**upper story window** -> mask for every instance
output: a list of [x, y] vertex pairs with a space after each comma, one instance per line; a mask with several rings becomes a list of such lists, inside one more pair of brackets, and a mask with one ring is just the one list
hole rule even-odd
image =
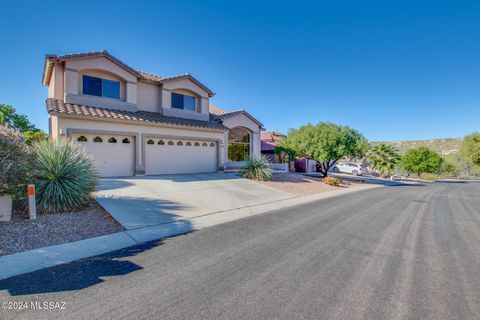
[[174, 93], [172, 91], [172, 108], [184, 109], [186, 110], [195, 111], [195, 106], [196, 104], [195, 97], [191, 96]]
[[116, 99], [120, 99], [120, 81], [115, 81], [84, 75], [83, 78], [83, 94], [105, 97]]

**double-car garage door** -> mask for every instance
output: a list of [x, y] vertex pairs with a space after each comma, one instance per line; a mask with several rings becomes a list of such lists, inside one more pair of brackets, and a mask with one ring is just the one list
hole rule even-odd
[[[174, 139], [158, 137], [146, 137], [144, 143], [144, 151], [145, 174], [150, 175], [188, 173], [215, 172], [217, 169], [217, 143], [212, 141], [193, 139]], [[92, 157], [94, 160], [100, 177], [131, 176], [135, 174], [135, 137], [127, 135], [110, 135], [90, 133], [76, 133], [71, 136], [73, 140], [78, 141]]]
[[187, 173], [213, 172], [217, 170], [217, 146], [215, 142], [208, 141], [181, 139], [147, 138], [145, 142], [145, 170], [147, 175]]

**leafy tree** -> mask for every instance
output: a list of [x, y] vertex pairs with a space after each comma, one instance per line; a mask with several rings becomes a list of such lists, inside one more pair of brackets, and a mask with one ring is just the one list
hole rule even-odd
[[29, 121], [26, 115], [22, 115], [17, 113], [15, 108], [9, 105], [4, 104], [0, 104], [0, 124], [17, 130], [22, 133], [26, 144], [30, 145], [34, 142], [39, 141], [46, 140], [48, 137], [46, 133], [39, 129], [33, 124]]
[[395, 168], [400, 159], [399, 153], [397, 149], [390, 145], [385, 143], [382, 143], [375, 146], [371, 151], [369, 157], [369, 161], [371, 164], [373, 169], [379, 173], [383, 175], [390, 175]]
[[454, 153], [450, 154], [444, 156], [445, 162], [449, 162], [455, 166], [457, 170], [457, 175], [464, 177], [469, 177], [475, 175], [480, 175], [480, 165], [476, 165], [471, 162], [463, 153]]
[[434, 151], [426, 147], [422, 146], [421, 147], [409, 149], [403, 156], [401, 160], [402, 165], [407, 171], [416, 173], [419, 177], [423, 173], [438, 173], [444, 160], [441, 156]]
[[40, 130], [39, 131], [35, 131], [29, 130], [30, 131], [23, 132], [23, 136], [27, 145], [31, 145], [34, 143], [42, 141], [48, 140], [48, 135], [44, 132]]
[[342, 126], [331, 123], [325, 123], [321, 122], [316, 125], [309, 124], [302, 126], [298, 129], [290, 129], [286, 138], [280, 142], [280, 146], [294, 151], [297, 155], [313, 159], [318, 162], [318, 169], [326, 178], [329, 170], [338, 160], [346, 157], [351, 158], [361, 158], [365, 156], [368, 148], [368, 143], [361, 133], [347, 126]]
[[4, 104], [0, 104], [0, 113], [2, 116], [3, 121], [2, 124], [18, 130], [21, 132], [32, 131], [38, 131], [40, 130], [34, 126], [28, 119], [26, 115], [21, 115], [17, 113], [15, 108], [9, 105]]
[[286, 154], [288, 158], [288, 161], [291, 161], [295, 160], [296, 155], [296, 151], [293, 149], [287, 147], [281, 146], [283, 145], [279, 145], [274, 148], [274, 150], [275, 154], [281, 157], [282, 157], [282, 155]]
[[480, 165], [480, 132], [475, 132], [471, 134], [466, 136], [465, 136], [462, 142], [461, 153], [467, 157], [472, 163], [476, 165]]
[[459, 173], [459, 168], [453, 163], [444, 158], [444, 160], [440, 168], [440, 174], [444, 175], [445, 176], [457, 176]]

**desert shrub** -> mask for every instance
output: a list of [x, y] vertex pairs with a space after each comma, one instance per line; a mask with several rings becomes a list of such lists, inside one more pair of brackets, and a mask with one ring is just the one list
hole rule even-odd
[[439, 175], [431, 173], [423, 173], [420, 175], [420, 179], [432, 181], [434, 181], [438, 179], [439, 179]]
[[458, 176], [459, 172], [459, 170], [457, 166], [451, 162], [446, 160], [445, 159], [440, 168], [440, 174], [443, 176]]
[[255, 156], [248, 158], [245, 162], [245, 166], [241, 169], [240, 174], [241, 177], [263, 181], [270, 180], [272, 176], [272, 172], [269, 160], [265, 156], [261, 155], [262, 156]]
[[337, 187], [340, 186], [340, 180], [334, 177], [327, 177], [323, 179], [323, 182], [328, 185]]
[[74, 142], [69, 140], [64, 140], [60, 141], [43, 141], [38, 143], [35, 147], [36, 158], [34, 164], [34, 179], [37, 190], [37, 205], [40, 212], [54, 212], [77, 209], [87, 202], [90, 194], [95, 189], [96, 173], [94, 165], [92, 160], [81, 147]]
[[17, 129], [13, 129], [5, 126], [0, 125], [0, 195], [8, 194], [11, 195], [14, 201], [14, 206], [21, 205], [26, 198], [26, 185], [30, 179], [31, 165], [31, 150], [25, 143], [25, 141], [22, 135]]
[[28, 145], [32, 145], [41, 141], [47, 140], [48, 139], [48, 135], [45, 132], [41, 131], [34, 131], [30, 130], [22, 133], [24, 140], [25, 138], [25, 143]]

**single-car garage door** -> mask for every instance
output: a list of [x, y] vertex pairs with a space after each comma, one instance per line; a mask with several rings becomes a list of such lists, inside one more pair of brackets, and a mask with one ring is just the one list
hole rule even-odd
[[100, 177], [130, 176], [134, 175], [134, 137], [126, 135], [85, 134], [81, 133], [76, 133], [72, 135], [72, 139], [80, 144], [93, 158]]
[[217, 171], [217, 146], [216, 142], [208, 141], [181, 139], [146, 138], [145, 144], [145, 169], [147, 175], [169, 174], [188, 173], [196, 173], [213, 172]]

